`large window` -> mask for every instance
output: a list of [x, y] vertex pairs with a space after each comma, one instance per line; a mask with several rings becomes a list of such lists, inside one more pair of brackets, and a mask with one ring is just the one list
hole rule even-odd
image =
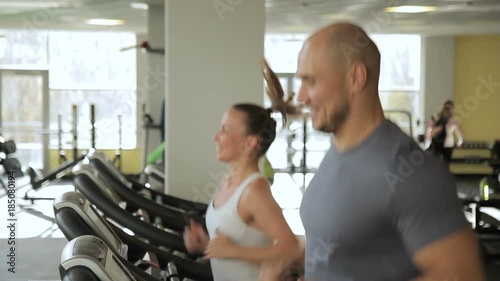
[[[118, 32], [80, 32], [21, 30], [0, 30], [0, 92], [2, 93], [0, 101], [1, 133], [3, 137], [14, 140], [19, 148], [16, 154], [22, 165], [30, 164], [40, 169], [50, 169], [49, 148], [55, 149], [60, 146], [64, 149], [73, 148], [72, 126], [73, 122], [72, 105], [78, 105], [77, 118], [77, 127], [78, 149], [89, 149], [92, 144], [90, 104], [95, 106], [95, 148], [100, 149], [134, 149], [137, 143], [136, 51], [120, 52], [124, 46], [136, 45], [136, 37], [134, 33]], [[59, 140], [59, 116], [61, 117], [62, 134]]]
[[379, 88], [380, 91], [418, 91], [420, 88], [420, 70], [421, 66], [420, 61], [420, 35], [410, 35], [398, 34], [396, 35], [372, 35], [371, 37], [377, 45], [381, 54], [381, 68]]
[[[90, 105], [95, 105], [95, 144], [97, 149], [117, 149], [121, 141], [122, 148], [130, 149], [136, 147], [136, 118], [137, 113], [136, 98], [136, 51], [120, 52], [120, 48], [137, 44], [133, 33], [103, 33], [81, 32], [51, 32], [49, 37], [50, 55], [50, 127], [56, 130], [58, 126], [58, 115], [63, 115], [63, 126], [67, 127], [73, 122], [71, 112], [73, 103], [78, 105], [78, 143], [80, 148], [91, 148], [91, 141], [90, 126]], [[63, 147], [69, 147], [71, 135], [66, 134], [63, 139]], [[51, 145], [56, 147], [58, 141], [57, 136], [53, 136], [51, 140]], [[120, 126], [122, 134], [118, 135]], [[121, 117], [121, 126], [119, 121]]]
[[[388, 118], [396, 122], [405, 132], [410, 133], [415, 126], [415, 120], [420, 118], [421, 107], [420, 80], [420, 35], [371, 35], [381, 53], [381, 69], [379, 90], [381, 102]], [[279, 128], [279, 134], [270, 149], [267, 155], [274, 168], [281, 172], [290, 174], [296, 183], [303, 188], [307, 186], [312, 174], [319, 165], [331, 142], [331, 136], [313, 130], [310, 120], [302, 120], [298, 119], [292, 121], [288, 128]], [[279, 77], [285, 92], [292, 92], [297, 96], [301, 81], [294, 76], [297, 69], [297, 62], [298, 54], [307, 35], [303, 34], [268, 34], [265, 39], [265, 55], [270, 65]], [[263, 101], [267, 107], [271, 103], [266, 94]], [[407, 113], [410, 113], [413, 122], [409, 122]], [[305, 146], [304, 143], [304, 131], [306, 131]], [[276, 118], [281, 121], [279, 113]]]
[[1, 105], [0, 109], [1, 125], [1, 136], [7, 140], [15, 140], [16, 144], [16, 157], [23, 165], [31, 164], [39, 168], [43, 167], [44, 155], [44, 147], [46, 147], [46, 142], [42, 133], [43, 125], [43, 115], [39, 105], [43, 103], [43, 98], [46, 93], [46, 72], [42, 71], [14, 71], [0, 70], [0, 94]]
[[50, 89], [66, 89], [83, 90], [87, 89], [102, 90], [135, 90], [136, 63], [135, 51], [120, 52], [120, 48], [127, 46], [131, 46], [136, 44], [135, 34], [129, 33], [122, 33], [68, 32], [57, 31], [49, 33], [50, 81]]
[[[77, 126], [78, 148], [90, 148], [92, 139], [91, 128], [91, 106], [94, 105], [95, 121], [95, 147], [98, 149], [118, 149], [120, 145], [124, 149], [133, 149], [136, 145], [136, 96], [134, 91], [71, 90], [51, 90], [49, 95], [51, 104], [50, 119], [50, 128], [52, 132], [58, 130], [58, 125], [59, 115], [61, 116], [62, 128], [65, 133], [61, 137], [62, 147], [67, 148], [72, 147], [72, 133], [67, 133], [72, 130], [73, 118], [72, 111], [73, 105], [77, 105]], [[57, 135], [53, 135], [50, 140], [51, 147], [59, 147], [59, 142]]]
[[267, 34], [265, 37], [265, 56], [273, 70], [278, 73], [296, 73], [297, 65], [298, 54], [303, 45], [303, 41], [307, 38], [308, 34]]
[[[395, 122], [406, 132], [416, 137], [416, 132], [417, 127], [416, 120], [422, 120], [421, 111], [422, 106], [420, 87], [421, 51], [421, 39], [419, 35], [412, 35], [398, 34], [396, 35], [373, 35], [372, 37], [379, 49], [381, 54], [381, 68], [379, 88], [381, 102], [388, 118]], [[393, 112], [395, 111], [403, 111], [408, 112], [411, 116], [411, 123], [408, 116], [403, 112]]]
[[[417, 120], [422, 118], [421, 111], [422, 106], [420, 89], [421, 49], [421, 39], [419, 35], [399, 34], [390, 35], [384, 34], [375, 34], [371, 36], [377, 45], [381, 54], [381, 68], [379, 88], [381, 102], [384, 109], [389, 111], [396, 110], [406, 111], [410, 113], [413, 121]], [[272, 68], [278, 73], [282, 73], [282, 77], [287, 75], [291, 78], [282, 78], [281, 82], [288, 84], [283, 84], [287, 91], [293, 91], [296, 95], [300, 85], [300, 81], [292, 77], [297, 69], [297, 60], [298, 54], [307, 35], [305, 34], [267, 34], [265, 41], [265, 54]], [[389, 117], [397, 122], [405, 131], [410, 132], [409, 127], [416, 127], [416, 122], [408, 124], [406, 115], [397, 115], [393, 114]], [[265, 104], [269, 106], [270, 100], [265, 96]]]
[[47, 44], [48, 36], [48, 31], [13, 30], [3, 31], [0, 30], [0, 66], [3, 68], [13, 68], [46, 69], [48, 62], [48, 48]]
[[[80, 149], [90, 148], [90, 118], [88, 109], [92, 103], [96, 107], [96, 149], [116, 149], [121, 138], [122, 148], [135, 148], [137, 140], [136, 71], [136, 51], [120, 52], [121, 47], [136, 45], [136, 39], [135, 34], [122, 32], [84, 32], [5, 30], [0, 32], [0, 69], [44, 69], [49, 71], [49, 127], [39, 134], [50, 134], [50, 148], [57, 148], [59, 143], [57, 132], [58, 128], [58, 116], [63, 115], [63, 131], [71, 131], [72, 118], [71, 109], [73, 104], [79, 105], [78, 116], [78, 144]], [[63, 133], [62, 148], [72, 148], [71, 133]], [[44, 112], [43, 102], [31, 100], [24, 100], [25, 103], [31, 103], [31, 107], [38, 106], [36, 112]], [[119, 134], [119, 116], [121, 116], [121, 137]], [[37, 121], [41, 122], [42, 116]], [[22, 88], [22, 84], [16, 88]]]

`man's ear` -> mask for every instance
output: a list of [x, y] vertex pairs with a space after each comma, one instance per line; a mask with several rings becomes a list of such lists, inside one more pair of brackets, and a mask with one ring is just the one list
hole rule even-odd
[[351, 70], [351, 87], [355, 90], [353, 91], [358, 92], [365, 88], [367, 84], [367, 68], [365, 64], [361, 62], [357, 61], [352, 63]]

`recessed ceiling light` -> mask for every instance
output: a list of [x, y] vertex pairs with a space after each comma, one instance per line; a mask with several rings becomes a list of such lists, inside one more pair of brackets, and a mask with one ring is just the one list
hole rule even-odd
[[355, 18], [355, 17], [349, 14], [342, 14], [339, 13], [335, 14], [326, 14], [320, 15], [321, 18], [327, 20], [336, 20], [340, 21], [341, 20], [345, 20], [349, 21], [350, 20], [354, 20]]
[[147, 10], [148, 8], [148, 4], [142, 3], [132, 3], [131, 2], [130, 7], [134, 9], [138, 9]]
[[86, 23], [90, 25], [94, 25], [111, 26], [122, 25], [126, 22], [124, 20], [112, 19], [88, 19], [90, 20], [86, 20]]
[[388, 7], [383, 10], [387, 12], [398, 13], [420, 13], [424, 12], [435, 11], [437, 8], [434, 6], [414, 6], [404, 5], [402, 6]]

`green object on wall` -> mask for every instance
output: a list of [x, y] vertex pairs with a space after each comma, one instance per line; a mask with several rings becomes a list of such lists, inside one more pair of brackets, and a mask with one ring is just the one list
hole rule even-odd
[[161, 144], [148, 156], [147, 161], [147, 165], [153, 164], [154, 163], [163, 157], [163, 153], [165, 148], [165, 142], [164, 142]]

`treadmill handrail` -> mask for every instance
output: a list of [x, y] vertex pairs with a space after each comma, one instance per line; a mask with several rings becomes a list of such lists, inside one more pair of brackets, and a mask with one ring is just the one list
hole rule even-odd
[[135, 217], [127, 211], [123, 209], [109, 199], [109, 197], [105, 196], [90, 178], [85, 174], [77, 174], [73, 180], [74, 186], [93, 204], [107, 217], [132, 230], [133, 232], [146, 239], [151, 243], [157, 245], [162, 245], [169, 248], [183, 252], [187, 252], [187, 250], [182, 237], [160, 229]]

